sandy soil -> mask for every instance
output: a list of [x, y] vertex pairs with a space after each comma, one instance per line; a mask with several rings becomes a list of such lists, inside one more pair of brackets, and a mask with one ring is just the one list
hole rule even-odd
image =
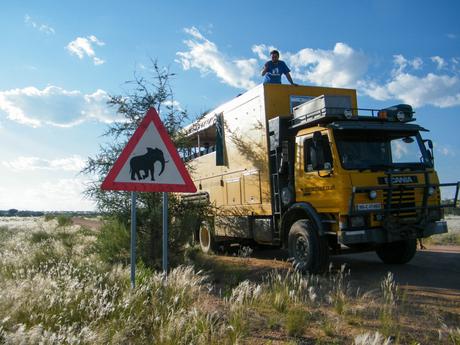
[[101, 220], [97, 219], [91, 219], [78, 217], [74, 217], [72, 218], [73, 224], [74, 224], [87, 227], [91, 229], [98, 230], [99, 230], [102, 225], [102, 224]]

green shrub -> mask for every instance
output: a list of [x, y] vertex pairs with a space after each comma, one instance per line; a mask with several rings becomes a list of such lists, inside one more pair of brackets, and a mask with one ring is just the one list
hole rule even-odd
[[0, 226], [0, 249], [3, 243], [4, 243], [13, 236], [13, 231], [6, 226]]
[[57, 217], [58, 227], [65, 228], [73, 224], [73, 222], [71, 216], [67, 215], [60, 215]]
[[56, 216], [53, 214], [47, 213], [49, 214], [45, 214], [44, 218], [46, 222], [48, 222], [54, 219], [55, 219]]
[[307, 322], [311, 317], [308, 311], [307, 311], [299, 305], [295, 305], [291, 308], [290, 308], [287, 314], [285, 322], [285, 327], [287, 332], [289, 336], [297, 337], [302, 335], [306, 327]]
[[40, 231], [32, 232], [30, 239], [31, 243], [39, 243], [43, 241], [45, 241], [53, 237], [52, 235], [45, 231], [41, 230]]
[[76, 231], [77, 234], [86, 237], [96, 236], [96, 231], [95, 231], [90, 228], [83, 226], [81, 226], [79, 230]]
[[102, 227], [100, 231], [97, 235], [97, 238], [95, 244], [95, 251], [103, 261], [110, 263], [118, 263], [127, 264], [129, 263], [130, 247], [130, 235], [126, 226], [117, 220], [108, 220]]

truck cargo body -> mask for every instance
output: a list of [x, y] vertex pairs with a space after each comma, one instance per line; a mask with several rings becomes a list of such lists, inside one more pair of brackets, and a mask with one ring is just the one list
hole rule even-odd
[[[236, 217], [235, 219], [219, 222], [215, 229], [215, 236], [240, 236], [244, 238], [250, 238], [254, 236], [247, 226], [240, 228], [233, 226], [233, 222], [246, 222], [246, 219], [236, 219], [239, 217], [272, 217], [272, 197], [269, 170], [268, 131], [268, 121], [272, 118], [279, 116], [290, 117], [294, 107], [318, 96], [325, 94], [345, 95], [351, 97], [353, 106], [356, 107], [356, 90], [318, 87], [300, 87], [272, 84], [261, 84], [210, 112], [199, 121], [187, 128], [190, 137], [197, 145], [196, 149], [197, 153], [190, 155], [193, 159], [191, 167], [192, 177], [199, 192], [209, 192], [210, 201], [218, 207], [220, 214]], [[223, 122], [224, 132], [222, 140], [224, 148], [223, 157], [224, 165], [216, 165], [216, 150], [217, 128], [219, 119]], [[206, 151], [202, 146], [208, 142], [211, 149]], [[265, 233], [262, 238], [270, 238]]]

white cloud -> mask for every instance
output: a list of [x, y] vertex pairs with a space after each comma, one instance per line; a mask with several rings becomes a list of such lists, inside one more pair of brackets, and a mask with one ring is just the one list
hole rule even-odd
[[395, 67], [392, 71], [393, 75], [397, 75], [403, 72], [407, 67], [411, 67], [415, 70], [420, 70], [423, 64], [423, 60], [421, 58], [417, 57], [412, 60], [410, 60], [406, 59], [403, 55], [399, 54], [400, 55], [395, 55], [393, 56], [393, 60]]
[[175, 53], [179, 58], [175, 61], [181, 64], [184, 70], [188, 70], [192, 68], [196, 68], [204, 75], [210, 73], [214, 74], [224, 83], [237, 88], [248, 89], [253, 87], [257, 84], [252, 80], [258, 69], [258, 65], [256, 59], [230, 59], [220, 52], [218, 48], [215, 44], [204, 37], [196, 27], [186, 28], [185, 31], [190, 37], [190, 39], [183, 41], [188, 48], [188, 51]]
[[44, 33], [49, 35], [51, 34], [55, 34], [55, 32], [54, 28], [53, 28], [48, 25], [44, 24], [40, 24], [34, 21], [30, 16], [26, 14], [24, 18], [24, 22], [29, 25], [38, 30]]
[[324, 85], [338, 87], [355, 87], [360, 79], [364, 76], [367, 70], [368, 62], [368, 58], [361, 52], [356, 51], [345, 43], [337, 42], [332, 50], [328, 50], [305, 48], [296, 53], [288, 53], [284, 54], [291, 67], [292, 72], [294, 78], [302, 81], [319, 85]]
[[[451, 107], [460, 105], [460, 71], [458, 67], [460, 60], [456, 57], [445, 58], [435, 55], [431, 59], [437, 66], [437, 70], [423, 73], [424, 69], [431, 65], [425, 65], [423, 58], [417, 57], [408, 59], [401, 54], [393, 55], [393, 68], [387, 72], [387, 80], [380, 80], [368, 75], [368, 69], [372, 61], [364, 52], [357, 50], [345, 43], [338, 41], [331, 50], [304, 48], [296, 52], [286, 52], [281, 55], [281, 59], [285, 60], [291, 69], [294, 80], [315, 85], [338, 87], [357, 88], [360, 92], [378, 100], [398, 100], [404, 103], [408, 103], [416, 107], [431, 105], [438, 107]], [[216, 75], [222, 82], [234, 87], [247, 89], [252, 87], [256, 84], [256, 80], [262, 81], [258, 71], [263, 64], [269, 57], [269, 52], [276, 47], [263, 44], [254, 44], [251, 49], [257, 58], [241, 59], [230, 58], [221, 53], [216, 44], [210, 41], [197, 29], [193, 27], [184, 30], [191, 38], [183, 42], [190, 50], [176, 53], [184, 70], [195, 68], [206, 74], [211, 73]]]
[[71, 127], [87, 121], [93, 120], [105, 123], [110, 123], [121, 120], [108, 107], [107, 102], [109, 95], [103, 90], [97, 90], [91, 94], [85, 94], [76, 90], [69, 91], [56, 86], [48, 86], [41, 90], [34, 87], [28, 87], [21, 89], [13, 89], [4, 91], [0, 91], [0, 113], [4, 112], [9, 120], [33, 127], [39, 127], [45, 125], [50, 125], [60, 127]]
[[72, 171], [78, 172], [82, 170], [85, 165], [86, 160], [76, 154], [72, 156], [67, 158], [55, 159], [50, 160], [37, 157], [27, 157], [21, 156], [11, 161], [3, 161], [2, 165], [11, 170], [16, 172], [19, 171], [49, 170]]
[[438, 70], [442, 69], [446, 67], [446, 63], [444, 59], [442, 57], [438, 56], [434, 56], [430, 58], [433, 62], [437, 64], [437, 68]]
[[0, 208], [4, 209], [8, 209], [13, 207], [19, 209], [53, 211], [79, 210], [84, 211], [90, 211], [95, 209], [95, 202], [83, 198], [83, 192], [90, 180], [76, 177], [74, 178], [64, 178], [53, 181], [45, 181], [28, 186], [24, 186], [19, 194], [16, 186], [9, 188], [5, 188], [5, 193], [9, 197], [0, 199]]
[[265, 44], [262, 44], [258, 45], [253, 45], [252, 48], [252, 52], [256, 54], [260, 60], [264, 61], [270, 59], [270, 54], [269, 56], [270, 51], [275, 50], [276, 48], [272, 46], [266, 46]]
[[185, 110], [182, 106], [179, 101], [175, 100], [166, 100], [162, 105], [166, 107], [170, 107], [178, 111], [185, 111]]
[[83, 59], [86, 56], [92, 59], [95, 65], [100, 65], [106, 62], [97, 56], [94, 50], [94, 46], [103, 46], [106, 44], [93, 35], [85, 37], [78, 37], [67, 45], [66, 48], [71, 55], [76, 55], [79, 59]]
[[[184, 70], [195, 68], [199, 70], [204, 74], [213, 73], [228, 85], [239, 88], [252, 88], [256, 83], [255, 78], [261, 79], [259, 72], [264, 61], [269, 60], [269, 52], [276, 47], [263, 44], [253, 45], [252, 51], [260, 61], [254, 58], [244, 59], [227, 58], [212, 41], [208, 40], [196, 27], [184, 29], [191, 38], [183, 42], [190, 50], [176, 53]], [[358, 81], [367, 70], [368, 60], [364, 54], [355, 50], [346, 44], [338, 42], [332, 50], [326, 50], [305, 48], [295, 53], [286, 52], [281, 56], [288, 64], [292, 70], [293, 77], [298, 80], [309, 83], [341, 87], [351, 87], [356, 86]]]
[[443, 156], [451, 157], [455, 157], [456, 155], [456, 150], [451, 147], [450, 145], [448, 146], [435, 144], [435, 148], [437, 153], [441, 154]]
[[[373, 80], [359, 82], [360, 90], [369, 96], [375, 99], [384, 101], [394, 99], [419, 107], [426, 105], [431, 105], [442, 108], [456, 106], [460, 105], [460, 79], [455, 72], [451, 75], [445, 74], [436, 74], [431, 72], [424, 75], [417, 75], [411, 72], [406, 71], [409, 66], [415, 69], [422, 64], [415, 63], [419, 58], [412, 60], [407, 60], [401, 55], [394, 56], [394, 68], [389, 79], [384, 83]], [[436, 56], [431, 60], [444, 68], [446, 64], [443, 58]]]
[[[208, 40], [196, 27], [184, 29], [191, 38], [183, 42], [190, 50], [176, 53], [184, 70], [195, 68], [199, 70], [204, 74], [213, 73], [225, 83], [233, 87], [249, 89], [257, 84], [253, 79], [257, 77], [261, 81], [259, 74], [263, 61], [269, 59], [269, 52], [276, 47], [261, 44], [252, 46], [252, 51], [261, 61], [253, 58], [245, 59], [238, 59], [226, 57], [212, 41]], [[308, 48], [303, 49], [296, 53], [286, 53], [282, 55], [292, 70], [293, 77], [304, 82], [339, 87], [351, 87], [356, 85], [358, 80], [363, 76], [367, 69], [368, 61], [367, 57], [344, 43], [337, 43], [333, 50], [316, 50]]]

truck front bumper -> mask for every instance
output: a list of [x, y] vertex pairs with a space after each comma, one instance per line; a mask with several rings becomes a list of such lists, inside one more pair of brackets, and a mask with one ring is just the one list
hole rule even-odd
[[447, 233], [447, 225], [446, 221], [442, 220], [426, 224], [422, 231], [414, 229], [401, 229], [401, 231], [392, 231], [391, 233], [383, 228], [377, 228], [353, 230], [342, 230], [339, 236], [339, 242], [345, 245], [349, 244], [368, 243], [373, 243], [378, 244], [392, 242], [409, 239], [430, 237], [429, 236], [437, 234]]

